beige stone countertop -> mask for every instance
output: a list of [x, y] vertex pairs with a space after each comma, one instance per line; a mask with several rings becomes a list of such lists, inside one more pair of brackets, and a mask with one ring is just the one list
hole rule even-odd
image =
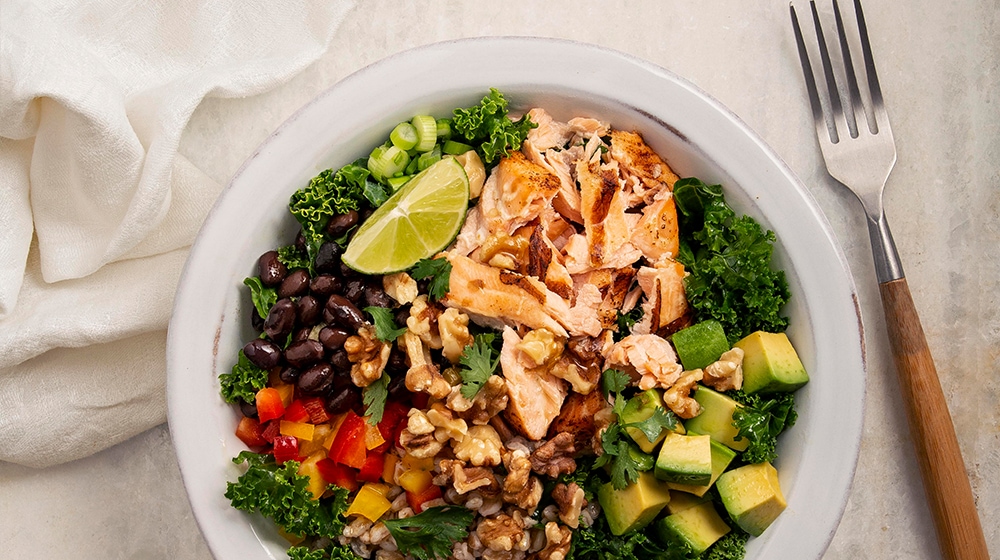
[[[180, 152], [218, 182], [225, 183], [257, 145], [299, 106], [352, 72], [397, 51], [442, 40], [485, 35], [549, 36], [589, 42], [629, 53], [666, 68], [695, 83], [731, 109], [770, 144], [804, 182], [826, 214], [844, 250], [858, 288], [865, 328], [868, 368], [867, 400], [858, 469], [843, 519], [824, 559], [932, 559], [940, 556], [892, 366], [864, 218], [857, 201], [827, 175], [818, 148], [790, 26], [787, 0], [552, 1], [450, 2], [379, 0], [362, 2], [348, 16], [325, 56], [286, 85], [258, 97], [240, 100], [209, 99], [199, 107], [182, 139]], [[1000, 20], [996, 0], [912, 1], [865, 0], [866, 16], [899, 157], [886, 189], [885, 208], [952, 414], [992, 556], [1000, 557], [1000, 286]], [[211, 559], [188, 504], [166, 424], [88, 458], [40, 471], [0, 462], [0, 559]], [[225, 128], [229, 142], [207, 142]]]

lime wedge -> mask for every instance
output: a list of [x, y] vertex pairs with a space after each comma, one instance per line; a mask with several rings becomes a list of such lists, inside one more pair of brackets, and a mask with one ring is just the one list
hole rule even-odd
[[469, 200], [469, 181], [462, 165], [455, 158], [444, 158], [413, 177], [374, 212], [358, 229], [342, 256], [342, 261], [350, 267], [365, 274], [385, 274], [408, 269], [422, 259], [430, 257], [447, 247], [457, 235], [465, 219]]

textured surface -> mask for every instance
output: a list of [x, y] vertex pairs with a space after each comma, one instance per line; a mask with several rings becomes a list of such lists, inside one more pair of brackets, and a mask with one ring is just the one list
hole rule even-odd
[[[869, 380], [864, 436], [854, 486], [844, 518], [825, 558], [928, 559], [939, 557], [892, 369], [863, 216], [853, 198], [826, 175], [816, 143], [788, 20], [787, 2], [624, 2], [580, 3], [518, 1], [461, 3], [399, 2], [367, 2], [349, 14], [326, 56], [290, 83], [265, 95], [241, 100], [210, 100], [197, 109], [181, 141], [180, 152], [211, 178], [224, 184], [256, 146], [299, 106], [352, 71], [400, 50], [440, 40], [479, 35], [537, 35], [583, 40], [628, 52], [674, 71], [708, 91], [754, 128], [805, 182], [831, 221], [857, 281], [866, 330]], [[926, 0], [907, 3], [866, 0], [866, 15], [900, 157], [886, 190], [886, 210], [953, 416], [993, 557], [1000, 553], [1000, 405], [1000, 384], [996, 376], [1000, 343], [1000, 234], [995, 217], [1000, 209], [1000, 99], [1000, 13], [992, 0], [967, 1], [948, 7]], [[165, 425], [89, 458], [43, 471], [0, 463], [0, 537], [6, 558], [210, 558], [187, 504]]]

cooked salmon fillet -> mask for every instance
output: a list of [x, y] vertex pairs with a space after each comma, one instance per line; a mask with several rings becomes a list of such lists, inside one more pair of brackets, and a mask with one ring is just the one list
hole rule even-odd
[[637, 132], [614, 130], [611, 134], [610, 158], [620, 164], [624, 174], [636, 177], [638, 181], [630, 184], [636, 189], [635, 194], [640, 197], [648, 204], [664, 188], [672, 190], [674, 184], [679, 178], [651, 147], [647, 144]]
[[601, 164], [599, 160], [579, 161], [576, 168], [581, 191], [581, 212], [583, 216], [586, 240], [589, 248], [590, 264], [595, 268], [611, 264], [617, 268], [625, 266], [638, 259], [642, 255], [630, 242], [631, 235], [630, 222], [626, 214], [627, 207], [617, 164]]
[[529, 367], [530, 361], [526, 360], [517, 346], [521, 342], [521, 338], [513, 328], [505, 327], [502, 336], [503, 342], [500, 358], [500, 367], [507, 384], [508, 394], [508, 404], [505, 410], [505, 416], [512, 427], [528, 439], [536, 441], [545, 437], [551, 423], [559, 414], [564, 400], [568, 392], [567, 383], [551, 375], [544, 368], [534, 369]]
[[642, 252], [643, 256], [652, 263], [658, 262], [665, 258], [675, 258], [679, 250], [679, 233], [676, 206], [671, 192], [663, 189], [654, 199], [653, 203], [648, 205], [643, 208], [641, 217], [631, 235], [631, 243]]
[[636, 278], [646, 297], [646, 301], [642, 305], [644, 312], [643, 319], [633, 327], [632, 333], [655, 333], [664, 327], [684, 316], [688, 309], [683, 280], [687, 273], [682, 264], [669, 259], [655, 267], [640, 267], [637, 272]]
[[485, 182], [478, 205], [483, 223], [490, 233], [505, 232], [510, 234], [538, 217], [542, 210], [551, 204], [553, 198], [560, 189], [560, 181], [556, 176], [544, 168], [528, 160], [522, 152], [512, 152], [510, 156], [503, 158]]

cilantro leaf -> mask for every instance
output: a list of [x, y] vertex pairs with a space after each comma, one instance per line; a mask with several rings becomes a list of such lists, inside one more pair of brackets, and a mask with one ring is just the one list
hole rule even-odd
[[471, 510], [458, 506], [435, 506], [427, 509], [417, 515], [401, 519], [388, 519], [383, 522], [393, 537], [401, 553], [411, 555], [419, 560], [428, 560], [432, 558], [450, 558], [454, 542], [465, 539], [468, 534], [468, 527], [472, 522], [474, 514]]
[[537, 126], [526, 113], [519, 120], [514, 121], [508, 117], [508, 101], [498, 89], [491, 88], [489, 94], [482, 99], [479, 105], [473, 107], [455, 109], [451, 125], [452, 130], [471, 144], [477, 147], [477, 151], [487, 166], [491, 165], [512, 151], [519, 149], [529, 131]]
[[621, 426], [624, 428], [632, 427], [640, 430], [650, 442], [655, 442], [663, 430], [673, 431], [677, 426], [677, 420], [675, 414], [660, 407], [656, 407], [652, 415], [648, 418], [641, 421], [626, 423]]
[[627, 386], [631, 379], [628, 374], [620, 370], [612, 369], [608, 369], [602, 372], [601, 381], [601, 385], [603, 393], [607, 397], [612, 393], [618, 393], [624, 390]]
[[251, 294], [251, 300], [261, 318], [266, 318], [271, 308], [277, 301], [277, 294], [275, 289], [264, 286], [260, 278], [256, 276], [244, 279], [243, 283], [250, 288]]
[[500, 360], [499, 353], [493, 346], [495, 335], [490, 333], [475, 334], [473, 344], [465, 347], [459, 362], [462, 367], [458, 371], [463, 381], [460, 391], [463, 397], [472, 400], [489, 378], [495, 372]]
[[268, 371], [253, 365], [241, 349], [238, 354], [238, 361], [233, 367], [230, 373], [224, 373], [219, 375], [221, 394], [226, 402], [233, 403], [240, 399], [248, 403], [255, 402], [256, 393], [267, 385], [268, 377]]
[[366, 407], [366, 412], [367, 422], [371, 425], [377, 425], [382, 419], [386, 402], [388, 395], [388, 388], [390, 380], [388, 373], [384, 372], [378, 379], [363, 389], [362, 395], [363, 403]]
[[776, 447], [778, 436], [786, 429], [794, 424], [798, 416], [794, 408], [794, 397], [792, 393], [778, 393], [770, 395], [753, 394], [749, 395], [737, 390], [726, 393], [744, 406], [735, 409], [733, 416], [733, 424], [740, 431], [735, 439], [739, 441], [746, 438], [750, 444], [740, 457], [748, 463], [773, 462], [777, 457]]
[[285, 265], [289, 271], [297, 268], [312, 270], [312, 263], [306, 254], [304, 254], [294, 245], [290, 245], [281, 247], [277, 249], [278, 256], [278, 260]]
[[225, 494], [234, 508], [249, 512], [258, 512], [271, 519], [289, 534], [337, 538], [344, 528], [344, 513], [347, 508], [348, 490], [332, 485], [333, 499], [315, 500], [307, 487], [310, 478], [298, 474], [299, 462], [287, 460], [283, 465], [277, 466], [272, 455], [261, 455], [245, 451], [232, 460], [235, 464], [248, 464], [247, 471], [235, 482], [228, 482]]
[[433, 259], [422, 259], [411, 269], [410, 276], [416, 280], [420, 280], [431, 278], [428, 293], [429, 297], [433, 302], [441, 299], [448, 293], [450, 286], [449, 282], [452, 266], [448, 260], [444, 258], [435, 258]]
[[722, 324], [731, 344], [754, 331], [784, 332], [789, 320], [780, 314], [790, 295], [784, 272], [770, 268], [775, 237], [773, 232], [765, 230], [750, 216], [736, 217], [735, 212], [727, 205], [720, 185], [708, 185], [695, 178], [687, 178], [677, 181], [673, 192], [678, 209], [682, 246], [677, 258], [691, 273], [684, 280], [686, 297], [700, 319], [716, 319]]
[[370, 306], [363, 309], [372, 316], [374, 324], [376, 336], [379, 340], [388, 343], [395, 341], [400, 336], [407, 331], [406, 327], [399, 328], [396, 324], [392, 310], [387, 308], [374, 306]]

